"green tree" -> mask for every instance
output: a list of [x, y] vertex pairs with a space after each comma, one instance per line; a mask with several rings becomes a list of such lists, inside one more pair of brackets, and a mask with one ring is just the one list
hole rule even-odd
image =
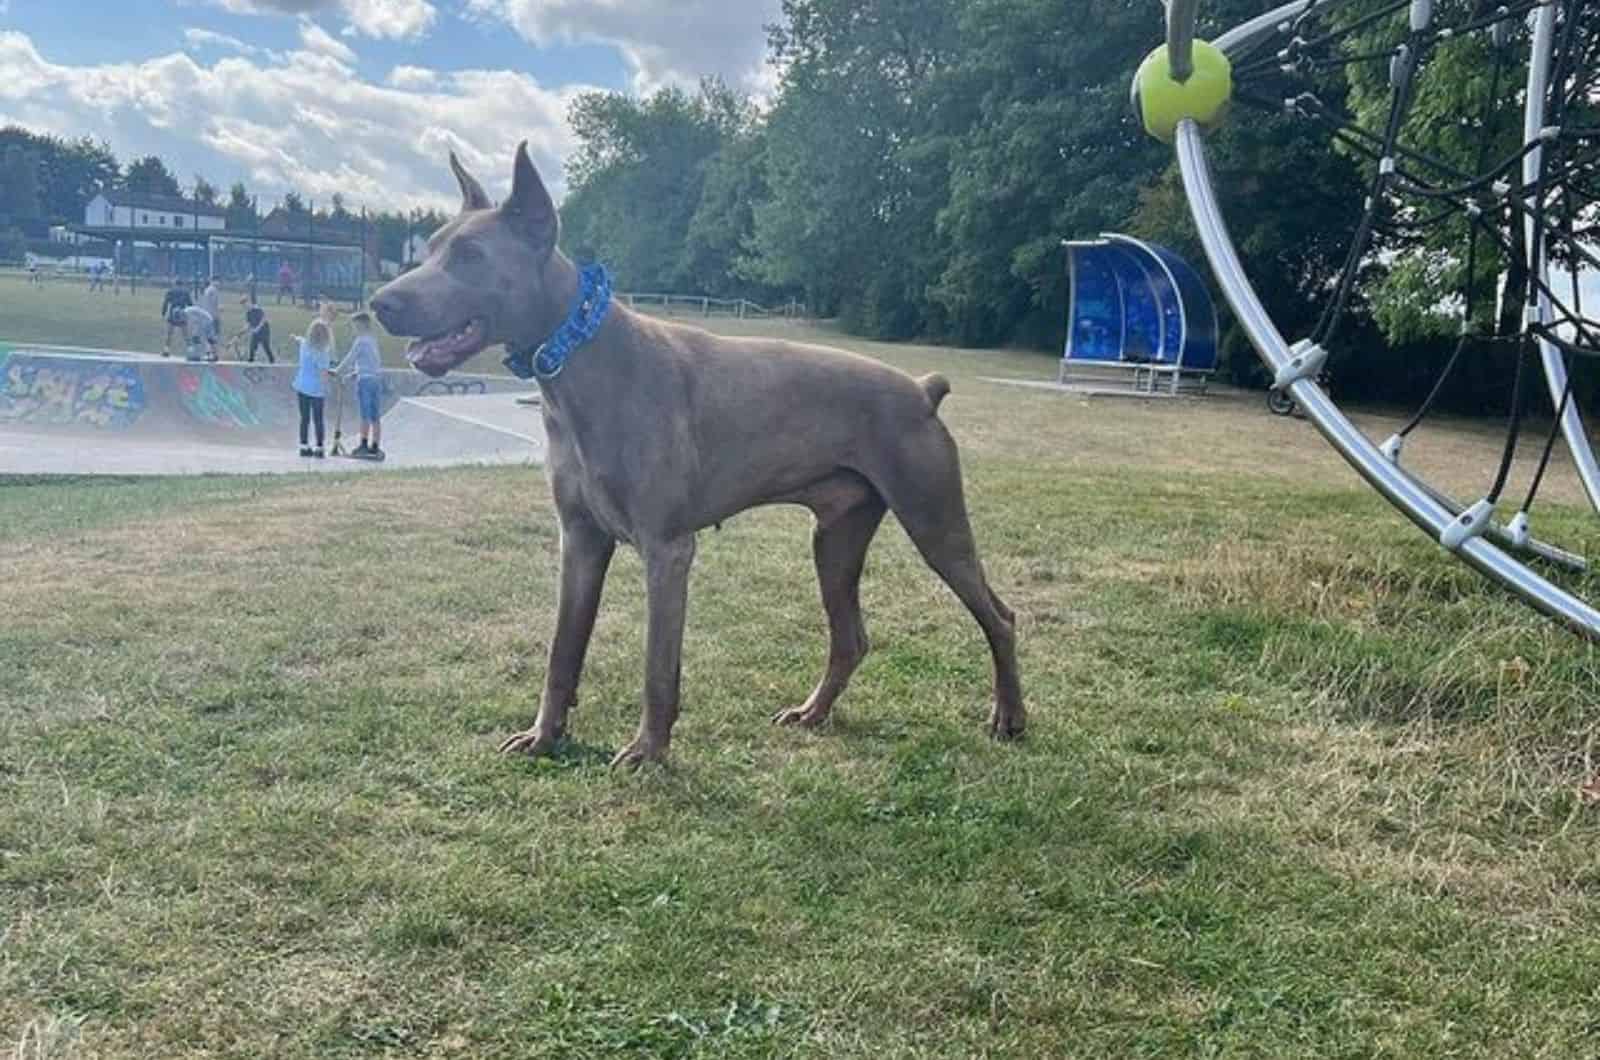
[[205, 205], [215, 205], [218, 199], [218, 189], [208, 181], [201, 174], [196, 174], [194, 184], [193, 197], [196, 202]]
[[35, 221], [41, 217], [39, 187], [39, 162], [36, 154], [17, 144], [13, 144], [0, 153], [0, 216], [16, 222]]
[[248, 189], [242, 181], [236, 181], [230, 188], [228, 201], [225, 208], [227, 213], [225, 224], [229, 230], [248, 231], [255, 229], [259, 221], [254, 200], [249, 193]]
[[122, 179], [122, 187], [129, 191], [147, 194], [177, 197], [182, 194], [178, 181], [159, 156], [147, 155], [130, 162]]
[[27, 240], [25, 234], [18, 228], [13, 226], [0, 229], [0, 261], [8, 263], [19, 263], [23, 261], [27, 250]]
[[950, 147], [930, 89], [959, 48], [955, 0], [784, 0], [782, 23], [769, 32], [773, 57], [785, 71], [768, 123], [766, 179], [771, 196], [754, 208], [754, 229], [743, 272], [773, 286], [803, 290], [813, 307], [842, 314], [848, 325], [878, 336], [904, 337], [927, 330], [925, 293], [940, 260], [936, 218], [946, 196]]
[[761, 128], [755, 127], [732, 136], [706, 164], [700, 199], [690, 220], [677, 271], [684, 288], [714, 295], [769, 300], [779, 291], [747, 275], [745, 257], [754, 232], [754, 210], [769, 194], [766, 182], [766, 137]]
[[1121, 227], [1136, 204], [1137, 189], [1161, 171], [1171, 153], [1147, 138], [1129, 113], [1126, 89], [1134, 59], [1147, 49], [1160, 28], [1149, 8], [1119, 0], [1086, 0], [1076, 5], [1054, 0], [977, 0], [962, 8], [959, 37], [970, 44], [961, 62], [948, 68], [937, 90], [955, 145], [948, 197], [937, 218], [947, 251], [929, 295], [944, 311], [952, 337], [981, 345], [1019, 338], [1034, 343], [1059, 342], [1065, 305], [1063, 238], [1089, 237]]
[[673, 87], [640, 99], [616, 93], [586, 93], [573, 102], [570, 119], [580, 147], [568, 164], [569, 195], [563, 207], [567, 247], [581, 257], [603, 259], [612, 266], [620, 284], [635, 289], [701, 293], [704, 274], [694, 275], [685, 250], [713, 160], [727, 143], [748, 132], [756, 117], [747, 99], [716, 80], [707, 80], [694, 95]]
[[119, 175], [118, 161], [106, 145], [85, 137], [71, 141], [34, 133], [17, 126], [0, 127], [0, 153], [16, 145], [35, 158], [38, 171], [36, 181], [41, 217], [56, 222], [83, 222], [85, 205], [99, 190], [115, 186]]

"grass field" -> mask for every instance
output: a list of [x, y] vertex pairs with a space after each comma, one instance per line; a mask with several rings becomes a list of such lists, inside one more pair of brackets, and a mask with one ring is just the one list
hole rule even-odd
[[[1600, 813], [1581, 798], [1596, 740], [1597, 654], [1486, 587], [1361, 488], [1304, 423], [1268, 417], [1255, 397], [1171, 406], [1079, 401], [982, 382], [983, 375], [1048, 375], [1052, 362], [1032, 355], [852, 343], [912, 371], [942, 370], [956, 382], [944, 415], [963, 447], [969, 502], [993, 583], [1017, 610], [1032, 730], [1018, 747], [984, 740], [988, 668], [982, 637], [891, 520], [873, 550], [862, 594], [874, 648], [826, 732], [773, 730], [765, 718], [808, 692], [825, 652], [804, 512], [764, 509], [704, 535], [692, 585], [683, 711], [670, 768], [612, 775], [605, 761], [633, 730], [642, 663], [643, 588], [636, 557], [618, 554], [568, 748], [553, 762], [497, 758], [495, 740], [531, 719], [551, 627], [556, 535], [542, 474], [520, 469], [261, 479], [7, 480], [0, 489], [0, 1042], [28, 1058], [233, 1056], [1582, 1057], [1600, 1052]], [[0, 290], [0, 338], [127, 346], [127, 327], [54, 293], [32, 303]], [[1498, 431], [1451, 423], [1414, 452], [1466, 496], [1493, 466]], [[1565, 470], [1539, 521], [1555, 539], [1600, 552]]]

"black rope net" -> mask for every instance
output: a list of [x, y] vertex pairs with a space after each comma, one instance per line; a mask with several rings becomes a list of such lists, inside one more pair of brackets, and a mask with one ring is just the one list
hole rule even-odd
[[[1536, 499], [1557, 440], [1581, 362], [1600, 355], [1600, 306], [1584, 303], [1580, 273], [1600, 269], [1600, 0], [1529, 0], [1493, 4], [1483, 0], [1312, 0], [1308, 7], [1234, 60], [1235, 98], [1239, 104], [1290, 114], [1324, 128], [1341, 149], [1372, 168], [1364, 209], [1310, 339], [1332, 350], [1365, 266], [1426, 254], [1436, 286], [1449, 293], [1429, 310], [1437, 327], [1447, 318], [1458, 329], [1452, 353], [1395, 440], [1404, 439], [1428, 418], [1468, 351], [1490, 351], [1505, 360], [1512, 392], [1500, 465], [1485, 498], [1491, 506], [1501, 500], [1539, 381], [1540, 347], [1557, 349], [1566, 369], [1566, 391], [1552, 397], [1554, 417], [1520, 511], [1526, 513]], [[1525, 131], [1526, 71], [1547, 61], [1549, 74], [1536, 131]], [[1554, 12], [1554, 33], [1540, 40], [1531, 27], [1546, 6]]]

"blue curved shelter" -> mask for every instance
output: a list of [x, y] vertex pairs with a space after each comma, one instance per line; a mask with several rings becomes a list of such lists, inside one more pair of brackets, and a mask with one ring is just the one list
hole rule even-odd
[[1083, 382], [1130, 385], [1141, 392], [1162, 393], [1202, 390], [1216, 365], [1218, 338], [1217, 312], [1205, 284], [1187, 262], [1166, 248], [1114, 232], [1093, 240], [1063, 242], [1068, 250], [1069, 301], [1065, 350], [1058, 374], [1058, 383]]

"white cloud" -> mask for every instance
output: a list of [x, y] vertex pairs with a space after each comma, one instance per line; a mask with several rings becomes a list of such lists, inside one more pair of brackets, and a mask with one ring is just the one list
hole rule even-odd
[[405, 65], [398, 65], [391, 70], [386, 80], [389, 85], [402, 89], [418, 89], [434, 87], [438, 83], [439, 77], [435, 71], [421, 67]]
[[349, 24], [361, 33], [374, 38], [415, 38], [426, 32], [437, 18], [437, 9], [426, 0], [343, 0], [342, 7]]
[[320, 13], [340, 13], [347, 22], [347, 27], [368, 37], [384, 39], [404, 39], [420, 37], [430, 29], [438, 18], [438, 10], [430, 0], [210, 0], [214, 5], [237, 14], [272, 14], [305, 16]]
[[184, 40], [191, 49], [196, 50], [214, 48], [249, 56], [268, 57], [274, 54], [268, 50], [261, 48], [229, 35], [195, 27], [187, 27], [183, 32]]
[[478, 70], [438, 75], [434, 86], [415, 90], [365, 81], [349, 66], [320, 52], [297, 50], [272, 63], [229, 54], [206, 66], [187, 54], [175, 53], [136, 63], [71, 66], [49, 62], [24, 33], [0, 31], [0, 125], [12, 122], [60, 135], [104, 137], [124, 158], [156, 151], [179, 173], [202, 172], [221, 187], [243, 178], [266, 204], [291, 188], [320, 202], [339, 191], [353, 207], [453, 206], [459, 202], [445, 154], [454, 149], [495, 195], [506, 193], [515, 144], [527, 138], [536, 164], [558, 194], [562, 186], [560, 161], [574, 146], [564, 117], [573, 97], [588, 85], [549, 90], [521, 72]]
[[467, 12], [477, 17], [504, 21], [530, 42], [542, 45], [559, 41], [599, 41], [615, 46], [632, 69], [635, 90], [644, 92], [665, 84], [692, 84], [705, 75], [721, 75], [731, 86], [759, 92], [771, 85], [765, 74], [766, 25], [779, 21], [780, 0], [467, 0]]
[[356, 53], [348, 46], [329, 34], [314, 22], [307, 19], [300, 22], [299, 33], [302, 46], [308, 51], [331, 58], [347, 65], [352, 64], [356, 61]]

